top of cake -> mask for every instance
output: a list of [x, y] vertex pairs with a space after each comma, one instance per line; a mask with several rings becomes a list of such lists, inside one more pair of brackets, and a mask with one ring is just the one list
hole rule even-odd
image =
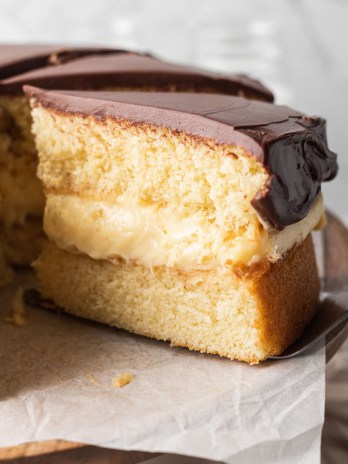
[[279, 230], [304, 218], [307, 214], [321, 190], [321, 182], [332, 179], [337, 172], [336, 154], [328, 149], [326, 134], [326, 121], [318, 117], [309, 117], [287, 107], [237, 97], [207, 94], [203, 95], [187, 93], [105, 92], [49, 91], [25, 86], [26, 93], [42, 105], [64, 114], [78, 114], [99, 119], [112, 118], [170, 128], [175, 131], [183, 131], [203, 140], [212, 140], [220, 144], [244, 147], [247, 155], [252, 156], [262, 163], [269, 174], [268, 185], [254, 197], [252, 204], [262, 218], [273, 227]]
[[0, 45], [0, 94], [16, 94], [21, 93], [22, 85], [27, 84], [53, 89], [91, 89], [112, 87], [143, 88], [155, 88], [167, 91], [173, 88], [177, 90], [214, 91], [221, 93], [246, 96], [267, 101], [273, 101], [273, 94], [258, 81], [242, 75], [223, 75], [209, 72], [198, 69], [166, 62], [151, 56], [122, 50], [115, 50], [104, 48], [89, 48], [77, 47], [69, 48], [40, 45], [23, 46], [19, 45]]
[[118, 51], [106, 48], [86, 47], [80, 47], [66, 48], [53, 45], [0, 45], [0, 80], [2, 80], [34, 70], [64, 63], [65, 62], [78, 59], [92, 54], [97, 55], [108, 53], [115, 53]]

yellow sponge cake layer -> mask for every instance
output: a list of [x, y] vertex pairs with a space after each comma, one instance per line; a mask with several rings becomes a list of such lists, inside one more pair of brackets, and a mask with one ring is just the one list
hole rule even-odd
[[61, 250], [51, 243], [47, 243], [35, 266], [41, 284], [40, 289], [43, 296], [53, 299], [57, 305], [70, 313], [156, 339], [170, 341], [172, 345], [188, 347], [193, 350], [215, 354], [254, 363], [281, 352], [300, 335], [302, 329], [310, 320], [315, 310], [319, 287], [311, 238], [307, 237], [305, 242], [293, 250], [283, 259], [274, 264], [264, 273], [255, 271], [250, 275], [237, 275], [230, 271], [199, 271], [187, 273], [163, 266], [154, 268], [120, 262], [112, 263], [72, 254]]

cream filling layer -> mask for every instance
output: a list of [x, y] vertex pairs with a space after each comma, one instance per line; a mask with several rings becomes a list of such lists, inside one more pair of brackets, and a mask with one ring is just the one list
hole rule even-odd
[[49, 238], [54, 241], [59, 248], [72, 252], [85, 254], [94, 259], [102, 259], [111, 260], [120, 258], [150, 267], [163, 265], [189, 271], [194, 269], [207, 270], [223, 266], [231, 266], [239, 264], [248, 265], [265, 258], [273, 262], [280, 258], [285, 252], [304, 239], [319, 223], [323, 214], [323, 197], [319, 196], [309, 213], [302, 221], [287, 227], [282, 231], [264, 230], [255, 236], [240, 236], [235, 238], [232, 243], [225, 243], [223, 239], [225, 235], [201, 216], [194, 214], [186, 218], [176, 216], [174, 211], [167, 209], [141, 206], [129, 198], [119, 198], [116, 204], [110, 204], [72, 195], [64, 195], [48, 194], [44, 222], [44, 229]]

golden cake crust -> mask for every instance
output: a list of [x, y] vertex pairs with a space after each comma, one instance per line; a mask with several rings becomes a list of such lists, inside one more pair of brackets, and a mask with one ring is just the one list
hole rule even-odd
[[253, 282], [253, 289], [258, 296], [260, 317], [258, 323], [261, 333], [261, 342], [271, 354], [279, 354], [288, 346], [299, 337], [303, 329], [311, 320], [316, 310], [319, 292], [319, 280], [317, 271], [313, 243], [310, 235], [302, 244], [290, 251], [286, 257], [271, 265], [269, 271], [263, 274], [260, 279]]

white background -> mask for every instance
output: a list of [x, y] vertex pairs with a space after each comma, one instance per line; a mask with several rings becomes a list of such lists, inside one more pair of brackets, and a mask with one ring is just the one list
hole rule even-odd
[[278, 102], [289, 104], [300, 110], [325, 117], [328, 121], [328, 131], [330, 147], [339, 154], [340, 173], [336, 180], [324, 186], [327, 206], [342, 216], [348, 216], [348, 159], [346, 152], [348, 137], [347, 117], [348, 97], [348, 1], [344, 0], [100, 0], [96, 1], [80, 0], [0, 0], [0, 42], [11, 42], [95, 43], [149, 50], [166, 59], [224, 71], [247, 71], [262, 79], [276, 90]]

